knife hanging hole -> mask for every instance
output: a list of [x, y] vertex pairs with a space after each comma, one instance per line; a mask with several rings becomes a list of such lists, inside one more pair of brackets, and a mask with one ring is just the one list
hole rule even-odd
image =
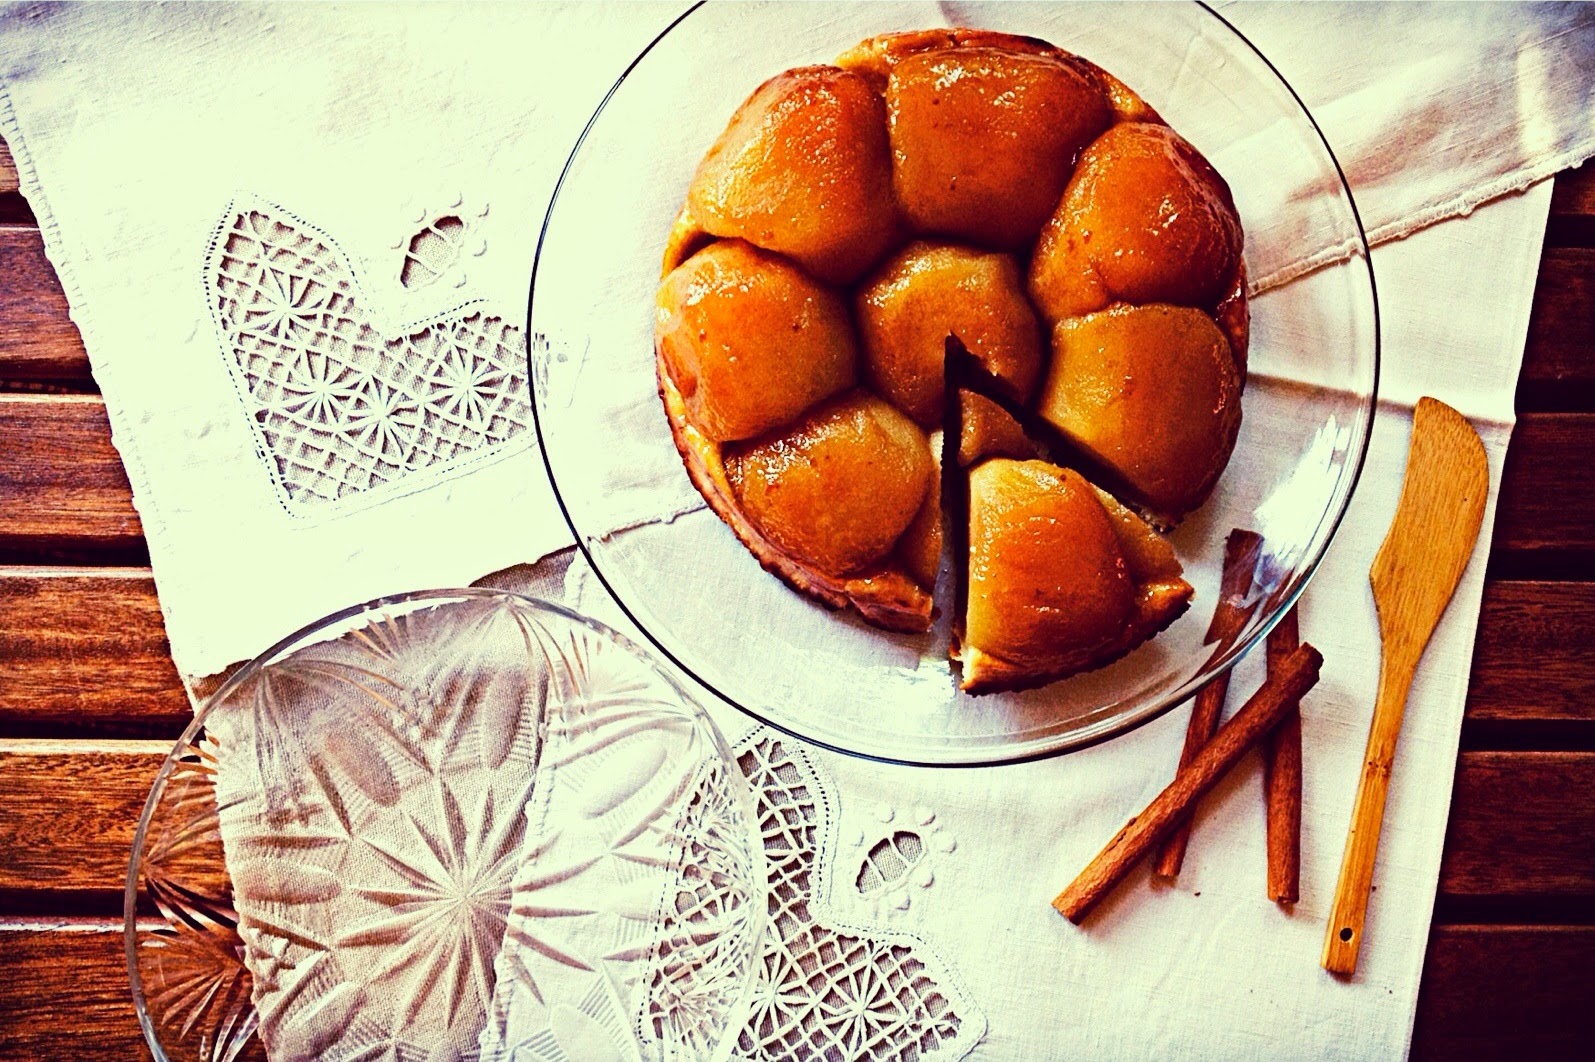
[[1352, 939], [1354, 935], [1353, 929], [1349, 927], [1344, 927], [1339, 932], [1339, 939], [1343, 942], [1349, 943]]

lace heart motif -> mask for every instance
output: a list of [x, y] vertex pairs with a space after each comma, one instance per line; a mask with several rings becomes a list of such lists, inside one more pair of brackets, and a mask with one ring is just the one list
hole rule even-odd
[[275, 205], [252, 198], [228, 205], [206, 258], [205, 283], [221, 347], [277, 495], [290, 514], [304, 516], [359, 507], [424, 486], [476, 463], [505, 455], [531, 442], [524, 334], [474, 301], [409, 327], [382, 329], [346, 257], [329, 236]]

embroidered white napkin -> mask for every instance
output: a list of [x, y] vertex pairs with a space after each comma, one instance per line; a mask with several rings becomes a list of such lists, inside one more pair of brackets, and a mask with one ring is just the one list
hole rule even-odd
[[183, 674], [206, 676], [258, 652], [289, 631], [352, 602], [420, 586], [455, 586], [568, 543], [568, 533], [550, 501], [530, 422], [524, 356], [527, 276], [547, 197], [583, 122], [622, 68], [676, 12], [659, 6], [53, 6], [17, 4], [0, 17], [0, 122], [92, 362], [148, 541], [174, 657]]

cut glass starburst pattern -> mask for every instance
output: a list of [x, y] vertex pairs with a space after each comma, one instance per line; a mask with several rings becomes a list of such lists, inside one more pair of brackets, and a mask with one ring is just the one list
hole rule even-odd
[[[310, 633], [266, 663], [248, 666], [205, 711], [202, 734], [176, 758], [155, 808], [140, 857], [140, 884], [162, 918], [134, 928], [138, 989], [167, 1058], [224, 1062], [253, 1058], [393, 1062], [523, 1058], [553, 1061], [637, 1058], [650, 969], [667, 969], [690, 1029], [664, 1024], [643, 1058], [695, 1059], [727, 1033], [753, 956], [758, 920], [750, 800], [705, 779], [729, 765], [701, 713], [640, 654], [586, 623], [504, 593], [457, 590], [375, 605], [334, 631]], [[669, 915], [690, 916], [665, 932]]]
[[523, 332], [474, 302], [406, 328], [384, 328], [346, 258], [330, 237], [274, 205], [252, 198], [228, 206], [205, 264], [208, 291], [220, 345], [281, 503], [294, 515], [370, 503], [402, 485], [406, 489], [530, 443], [530, 415]]

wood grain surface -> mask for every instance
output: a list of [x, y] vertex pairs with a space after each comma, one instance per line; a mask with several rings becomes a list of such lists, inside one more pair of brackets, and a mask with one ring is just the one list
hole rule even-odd
[[[0, 972], [0, 1059], [147, 1059], [128, 995], [118, 906], [131, 830], [161, 757], [189, 718], [186, 697], [168, 658], [139, 525], [85, 354], [5, 149], [0, 143]], [[1413, 1058], [1595, 1058], [1595, 923], [1595, 697], [1595, 164], [1557, 177], [1518, 393], [1520, 419], [1508, 458], [1475, 654], [1452, 812], [1414, 1036]]]
[[0, 733], [22, 736], [160, 736], [173, 741], [192, 716], [189, 701], [170, 658], [152, 578], [148, 569], [84, 568], [0, 568], [0, 659], [6, 662], [0, 673]]

